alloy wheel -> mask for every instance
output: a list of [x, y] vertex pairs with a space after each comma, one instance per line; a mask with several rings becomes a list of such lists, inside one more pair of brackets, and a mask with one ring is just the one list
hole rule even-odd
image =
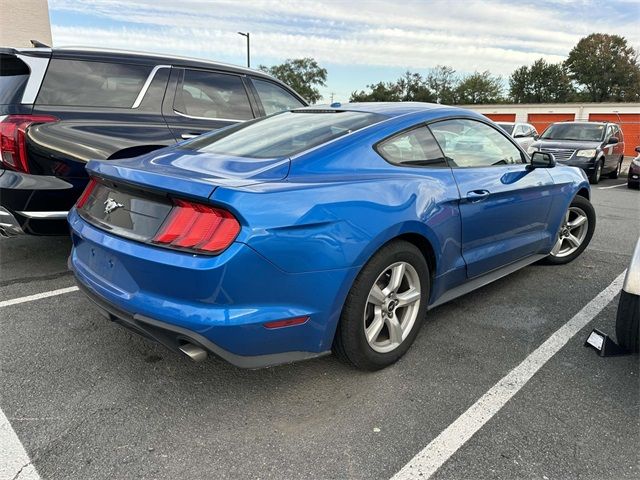
[[370, 347], [378, 353], [388, 353], [398, 348], [411, 331], [415, 323], [420, 308], [421, 290], [418, 273], [412, 265], [406, 262], [396, 262], [389, 266], [378, 276], [369, 293], [364, 313], [364, 330], [366, 339]]
[[582, 244], [587, 234], [589, 221], [585, 212], [580, 208], [572, 205], [567, 211], [562, 225], [559, 232], [557, 241], [551, 253], [551, 255], [557, 258], [567, 257], [575, 252]]

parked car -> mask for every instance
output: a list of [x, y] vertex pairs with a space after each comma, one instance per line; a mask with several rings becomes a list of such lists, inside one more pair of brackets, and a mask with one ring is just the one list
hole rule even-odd
[[640, 188], [640, 145], [634, 149], [639, 155], [634, 158], [631, 162], [629, 168], [627, 180], [627, 184], [628, 188], [633, 188], [637, 189]]
[[529, 154], [539, 151], [553, 153], [557, 162], [581, 168], [586, 172], [592, 184], [597, 184], [603, 174], [607, 174], [610, 178], [616, 179], [619, 175], [624, 157], [624, 138], [620, 128], [616, 123], [602, 122], [560, 122], [550, 125], [528, 149]]
[[499, 126], [515, 139], [516, 143], [526, 150], [535, 140], [538, 135], [536, 128], [532, 125], [527, 123], [511, 122], [496, 122], [498, 126]]
[[637, 243], [629, 266], [627, 270], [620, 297], [617, 314], [616, 325], [616, 336], [619, 344], [628, 350], [637, 353], [640, 349], [640, 238]]
[[358, 368], [373, 370], [388, 366], [404, 354], [414, 340], [428, 310], [541, 259], [561, 265], [578, 257], [591, 240], [596, 221], [588, 182], [582, 170], [557, 166], [549, 153], [535, 153], [531, 159], [506, 133], [482, 115], [462, 109], [422, 103], [365, 103], [303, 108], [234, 126], [167, 149], [126, 160], [90, 162], [87, 167], [93, 179], [69, 215], [73, 246], [69, 262], [80, 286], [110, 318], [197, 360], [213, 353], [240, 367], [259, 367], [307, 359], [333, 352]]
[[68, 233], [66, 216], [88, 182], [84, 166], [89, 159], [115, 159], [135, 156], [176, 143], [208, 131], [306, 104], [302, 98], [287, 86], [262, 72], [203, 60], [110, 50], [50, 48], [18, 49], [1, 48], [0, 53], [0, 234], [8, 235], [17, 233], [46, 234]]

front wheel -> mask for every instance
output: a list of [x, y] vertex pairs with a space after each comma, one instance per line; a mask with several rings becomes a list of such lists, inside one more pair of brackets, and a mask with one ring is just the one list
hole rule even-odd
[[417, 247], [409, 242], [398, 240], [388, 244], [376, 253], [363, 268], [356, 279], [346, 299], [334, 340], [333, 351], [340, 359], [363, 370], [378, 370], [395, 362], [407, 351], [418, 333], [422, 319], [425, 314], [430, 287], [429, 269], [423, 255]]
[[629, 351], [637, 353], [640, 349], [640, 296], [629, 293], [623, 290], [620, 297], [617, 314], [616, 325], [616, 336], [618, 343]]
[[573, 200], [565, 214], [563, 221], [557, 236], [556, 242], [549, 256], [545, 258], [546, 263], [555, 264], [565, 264], [570, 262], [579, 256], [588, 245], [594, 233], [596, 222], [596, 218], [595, 211], [591, 203], [585, 198], [577, 195]]
[[602, 173], [603, 163], [601, 160], [597, 160], [596, 162], [594, 171], [590, 177], [588, 181], [592, 184], [598, 184], [601, 178]]

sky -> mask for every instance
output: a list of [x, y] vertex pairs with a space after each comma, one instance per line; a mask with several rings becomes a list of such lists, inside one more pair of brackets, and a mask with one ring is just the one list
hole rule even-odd
[[236, 32], [251, 32], [251, 66], [279, 64], [289, 58], [314, 57], [328, 72], [327, 86], [320, 89], [325, 101], [347, 101], [351, 93], [373, 83], [395, 80], [407, 70], [424, 74], [437, 65], [451, 66], [460, 74], [488, 70], [506, 80], [513, 70], [522, 65], [529, 65], [541, 57], [550, 62], [562, 62], [580, 38], [594, 32], [623, 35], [640, 53], [640, 0], [475, 1], [453, 0], [394, 1], [362, 0], [341, 1], [293, 0], [48, 0], [54, 46], [90, 46], [147, 51], [203, 58], [246, 66], [246, 40]]

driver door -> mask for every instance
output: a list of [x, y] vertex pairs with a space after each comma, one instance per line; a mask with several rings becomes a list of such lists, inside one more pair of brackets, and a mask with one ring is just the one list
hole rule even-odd
[[495, 128], [481, 121], [470, 119], [452, 119], [430, 124], [430, 128], [441, 147], [451, 167], [460, 195], [459, 207], [462, 225], [462, 252], [467, 268], [467, 277], [472, 278], [502, 267], [538, 252], [547, 234], [547, 220], [552, 200], [553, 179], [547, 170], [542, 168], [531, 170], [526, 169], [526, 156], [508, 137]]

